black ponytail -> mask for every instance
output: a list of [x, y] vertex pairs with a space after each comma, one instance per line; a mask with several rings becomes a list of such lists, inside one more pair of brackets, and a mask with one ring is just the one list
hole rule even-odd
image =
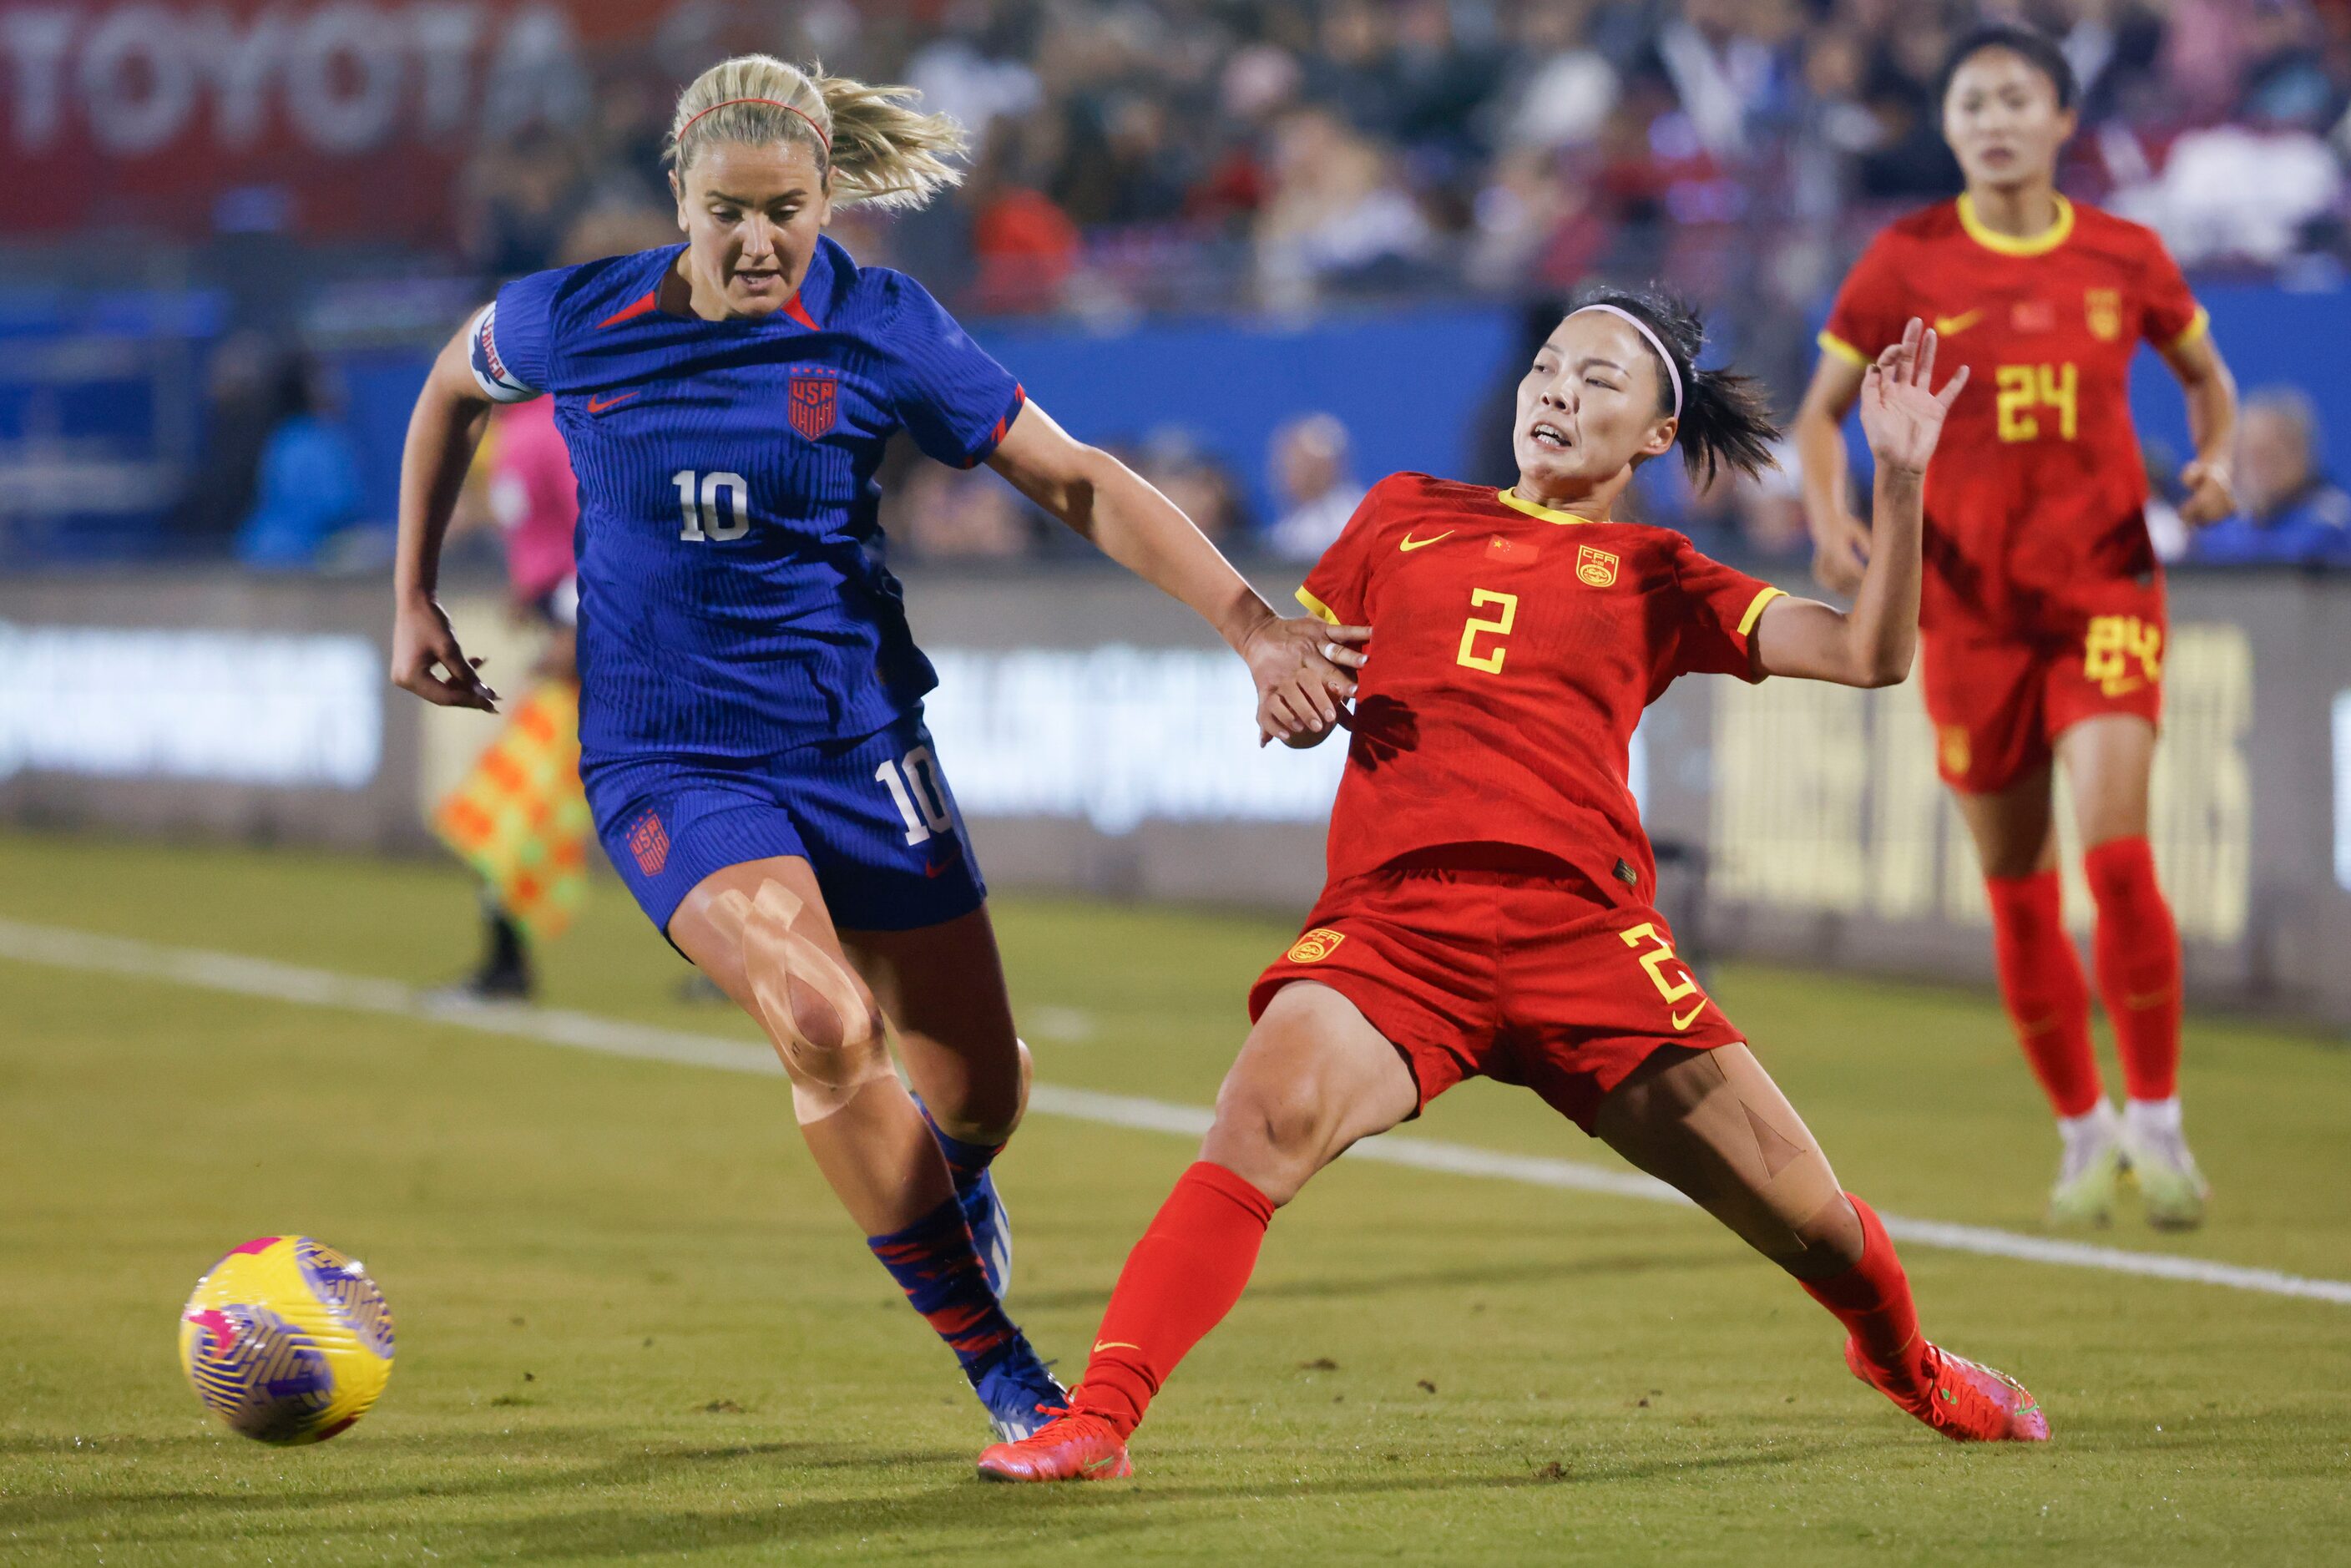
[[[1660, 291], [1604, 287], [1577, 295], [1573, 309], [1603, 304], [1627, 312], [1649, 327], [1671, 355], [1684, 390], [1677, 438], [1687, 474], [1696, 483], [1710, 483], [1724, 466], [1751, 476], [1774, 465], [1770, 444], [1779, 436], [1760, 382], [1733, 371], [1699, 369], [1695, 362], [1705, 343], [1705, 327], [1696, 308], [1684, 299]], [[1659, 366], [1659, 413], [1673, 413], [1672, 376]]]

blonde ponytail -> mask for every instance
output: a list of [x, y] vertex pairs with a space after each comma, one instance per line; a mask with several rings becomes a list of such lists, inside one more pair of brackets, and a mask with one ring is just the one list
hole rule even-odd
[[964, 154], [968, 141], [963, 127], [946, 114], [921, 114], [908, 105], [921, 95], [910, 87], [874, 87], [851, 78], [823, 76], [820, 66], [801, 68], [765, 54], [730, 57], [705, 71], [681, 94], [674, 116], [665, 159], [682, 174], [705, 146], [727, 140], [762, 145], [797, 140], [811, 147], [820, 171], [831, 175], [835, 201], [906, 209], [922, 206], [941, 188], [959, 183], [962, 172], [947, 161]]

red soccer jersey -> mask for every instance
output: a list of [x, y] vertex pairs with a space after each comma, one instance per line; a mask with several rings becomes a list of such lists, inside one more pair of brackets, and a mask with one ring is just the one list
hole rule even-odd
[[1896, 222], [1878, 235], [1844, 282], [1819, 341], [1824, 350], [1865, 365], [1918, 316], [1938, 331], [1938, 381], [1966, 363], [1971, 378], [1949, 418], [1927, 477], [1924, 624], [1932, 629], [1967, 619], [2006, 632], [2043, 626], [2074, 583], [2152, 575], [2158, 569], [2142, 515], [2148, 489], [2127, 401], [2128, 368], [2138, 340], [2169, 347], [2204, 330], [2207, 318], [2153, 231], [2060, 197], [2058, 222], [2042, 236], [2020, 240], [1983, 229], [1964, 195]]
[[1748, 639], [1765, 604], [1782, 591], [1708, 559], [1671, 529], [1623, 522], [1592, 523], [1492, 489], [1405, 472], [1375, 485], [1307, 578], [1298, 598], [1320, 616], [1374, 631], [1354, 704], [1349, 757], [1332, 813], [1326, 860], [1332, 882], [1374, 870], [1412, 852], [1457, 843], [1496, 842], [1534, 849], [1575, 866], [1609, 903], [1647, 903], [1655, 897], [1654, 860], [1627, 784], [1629, 741], [1644, 710], [1680, 674], [1710, 671], [1754, 679]]

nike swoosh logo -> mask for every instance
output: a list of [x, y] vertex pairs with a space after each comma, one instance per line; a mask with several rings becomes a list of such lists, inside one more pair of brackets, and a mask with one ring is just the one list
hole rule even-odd
[[1096, 1341], [1092, 1348], [1092, 1354], [1098, 1354], [1105, 1350], [1123, 1348], [1141, 1350], [1141, 1346], [1125, 1342], [1114, 1342]]
[[935, 864], [925, 862], [925, 872], [926, 879], [935, 879], [958, 863], [961, 857], [959, 850]]
[[1088, 1473], [1092, 1473], [1115, 1462], [1117, 1455], [1107, 1455], [1097, 1459], [1081, 1463], [1081, 1469]]
[[1399, 551], [1406, 552], [1430, 545], [1450, 537], [1455, 530], [1448, 530], [1445, 533], [1424, 539], [1415, 540], [1407, 529], [1407, 535], [1400, 541]]
[[1677, 1031], [1686, 1030], [1703, 1010], [1706, 1003], [1702, 1001], [1686, 1015], [1676, 1015], [1672, 1017], [1672, 1022]]
[[1956, 317], [1937, 317], [1933, 324], [1934, 329], [1941, 338], [1959, 335], [1979, 321], [1984, 311], [1979, 308]]
[[591, 396], [587, 404], [588, 412], [591, 414], [600, 414], [611, 408], [637, 396], [637, 392], [632, 392], [617, 395], [610, 399], [599, 400]]

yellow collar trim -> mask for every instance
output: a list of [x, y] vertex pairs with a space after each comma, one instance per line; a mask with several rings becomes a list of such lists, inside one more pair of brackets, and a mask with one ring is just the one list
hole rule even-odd
[[2027, 257], [2043, 256], [2063, 245], [2074, 230], [2075, 216], [2074, 206], [2062, 193], [2053, 193], [2057, 214], [2052, 225], [2036, 235], [2019, 237], [1999, 233], [1985, 226], [1978, 217], [1970, 195], [1963, 193], [1957, 200], [1957, 214], [1967, 235], [1980, 246], [2002, 256]]
[[1570, 512], [1547, 507], [1518, 495], [1513, 488], [1503, 488], [1497, 492], [1497, 499], [1504, 505], [1527, 515], [1560, 525], [1583, 525], [1596, 521]]

